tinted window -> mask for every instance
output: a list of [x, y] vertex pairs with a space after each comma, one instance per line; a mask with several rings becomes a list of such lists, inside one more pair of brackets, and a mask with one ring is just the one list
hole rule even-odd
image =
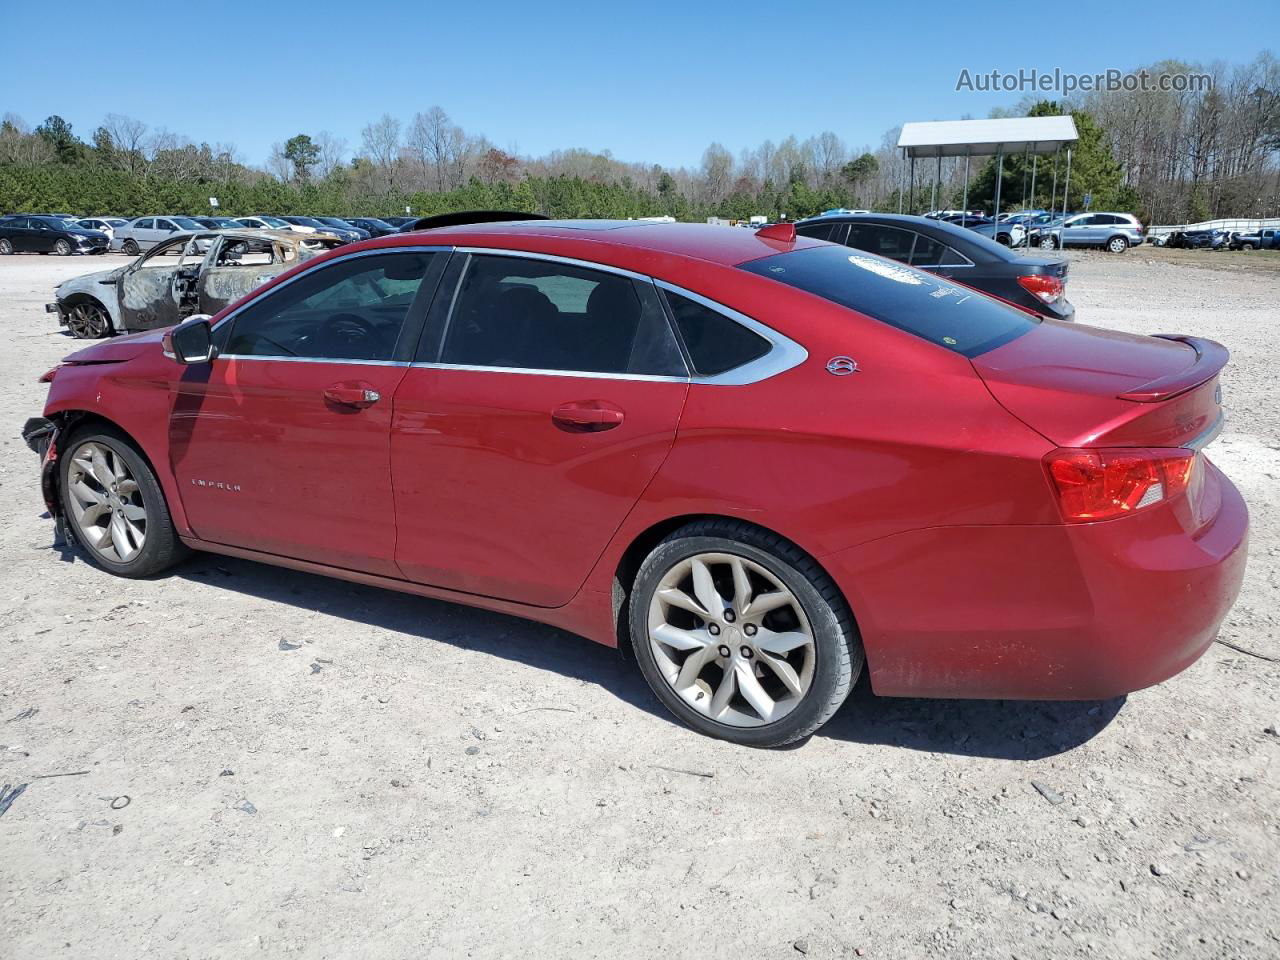
[[140, 220], [133, 225], [135, 229], [152, 229], [154, 222], [151, 218]]
[[[701, 376], [713, 376], [746, 364], [766, 354], [771, 346], [769, 341], [721, 313], [691, 299], [670, 291], [664, 291], [665, 295], [695, 370]], [[841, 251], [834, 248], [821, 248], [832, 250], [839, 256]]]
[[843, 227], [843, 224], [827, 223], [818, 222], [797, 225], [796, 230], [797, 234], [815, 239], [824, 240], [830, 240], [834, 227], [838, 225]]
[[7, 219], [0, 223], [0, 226], [16, 229], [27, 229], [29, 223], [28, 218], [20, 217], [16, 217]]
[[656, 375], [684, 375], [679, 353], [666, 320], [658, 309], [645, 309], [630, 277], [554, 262], [502, 256], [474, 256], [469, 263], [450, 318], [441, 359], [444, 363], [527, 369]]
[[915, 233], [900, 228], [866, 223], [852, 223], [850, 227], [849, 237], [846, 241], [847, 245], [891, 259], [908, 262], [911, 254]]
[[252, 304], [235, 317], [224, 353], [246, 356], [304, 357], [322, 359], [391, 360], [400, 331], [433, 255], [415, 252], [353, 257], [313, 271]]
[[1032, 316], [988, 298], [968, 288], [953, 286], [933, 275], [909, 267], [831, 247], [817, 247], [759, 259], [741, 265], [741, 269], [787, 284], [864, 314], [965, 356], [973, 357], [1020, 336], [1039, 322]]

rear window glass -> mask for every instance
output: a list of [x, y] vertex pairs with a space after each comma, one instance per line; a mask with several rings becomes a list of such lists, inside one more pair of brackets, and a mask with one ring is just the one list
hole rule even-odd
[[965, 286], [951, 284], [942, 278], [902, 264], [846, 248], [822, 246], [772, 256], [741, 264], [739, 268], [772, 279], [849, 308], [967, 357], [974, 357], [1023, 335], [1040, 321], [1035, 317], [989, 298]]

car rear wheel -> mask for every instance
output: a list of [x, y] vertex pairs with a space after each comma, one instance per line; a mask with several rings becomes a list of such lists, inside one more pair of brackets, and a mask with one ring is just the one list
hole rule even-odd
[[98, 339], [109, 335], [112, 331], [111, 320], [105, 308], [97, 301], [82, 301], [67, 308], [68, 327], [74, 338], [85, 339]]
[[718, 520], [693, 523], [667, 536], [644, 561], [637, 576], [629, 603], [629, 628], [635, 654], [645, 678], [664, 705], [688, 725], [705, 734], [749, 746], [781, 746], [808, 736], [825, 723], [845, 700], [863, 664], [863, 650], [853, 619], [835, 584], [811, 557], [783, 538], [738, 521]]
[[1110, 239], [1107, 244], [1107, 250], [1112, 253], [1121, 253], [1127, 251], [1129, 245], [1126, 238], [1117, 236]]
[[134, 240], [130, 239], [126, 239], [122, 245], [122, 252], [130, 256], [136, 256], [140, 253], [140, 249]]
[[66, 239], [58, 239], [55, 244], [55, 251], [58, 256], [70, 256], [72, 252], [71, 244]]
[[177, 535], [156, 476], [132, 442], [121, 432], [106, 427], [86, 429], [73, 433], [61, 455], [61, 493], [63, 508], [76, 538], [98, 564], [116, 575], [131, 578], [148, 577], [177, 563], [187, 552]]
[[0, 238], [0, 255], [8, 255], [13, 254], [14, 250], [11, 242], [7, 239]]
[[[1252, 243], [1242, 243], [1239, 248], [1244, 251], [1250, 251], [1254, 249], [1254, 248]], [[0, 252], [4, 252], [1, 249]]]
[[1057, 245], [1055, 238], [1052, 236], [1044, 236], [1039, 241], [1039, 248], [1045, 250], [1054, 250]]

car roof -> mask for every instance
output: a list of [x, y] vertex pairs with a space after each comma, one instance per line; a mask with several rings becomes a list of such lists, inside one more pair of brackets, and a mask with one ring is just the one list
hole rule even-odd
[[578, 251], [578, 255], [599, 253], [604, 261], [610, 252], [628, 261], [642, 260], [646, 255], [663, 254], [731, 266], [780, 253], [819, 245], [823, 242], [799, 236], [794, 244], [759, 236], [755, 230], [716, 225], [622, 220], [536, 220], [459, 225], [394, 234], [394, 244], [391, 237], [366, 242], [375, 245], [410, 245], [423, 242], [468, 246], [522, 247], [533, 252], [549, 252], [549, 248], [561, 247]]

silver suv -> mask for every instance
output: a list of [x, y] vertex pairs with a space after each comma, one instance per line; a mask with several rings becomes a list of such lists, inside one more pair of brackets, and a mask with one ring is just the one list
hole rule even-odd
[[1099, 246], [1113, 253], [1123, 252], [1132, 246], [1140, 246], [1143, 242], [1143, 226], [1133, 214], [1106, 212], [1092, 212], [1072, 215], [1041, 228], [1038, 242], [1041, 249], [1053, 249], [1060, 246]]

